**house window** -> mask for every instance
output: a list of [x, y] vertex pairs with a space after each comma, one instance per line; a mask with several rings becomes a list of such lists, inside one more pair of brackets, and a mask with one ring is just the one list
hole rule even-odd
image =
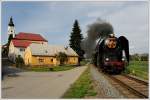
[[51, 62], [53, 62], [53, 59], [51, 59]]
[[22, 51], [26, 51], [25, 50], [24, 48], [20, 48], [21, 53]]
[[39, 57], [39, 62], [42, 63], [44, 62], [44, 59], [40, 58]]

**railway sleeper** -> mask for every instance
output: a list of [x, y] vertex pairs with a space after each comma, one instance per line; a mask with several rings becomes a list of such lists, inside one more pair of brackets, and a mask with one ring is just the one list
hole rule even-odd
[[123, 82], [116, 78], [112, 76], [111, 77], [112, 79], [116, 81], [121, 85], [129, 90], [133, 93], [142, 98], [148, 98], [148, 96], [140, 92], [129, 86]]

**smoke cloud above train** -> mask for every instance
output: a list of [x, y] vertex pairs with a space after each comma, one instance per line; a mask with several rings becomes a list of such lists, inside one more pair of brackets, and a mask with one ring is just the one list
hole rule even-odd
[[105, 36], [109, 36], [108, 35], [113, 33], [113, 26], [108, 22], [106, 22], [106, 21], [99, 18], [94, 22], [95, 23], [90, 24], [86, 27], [88, 27], [87, 33], [87, 37], [85, 37], [81, 44], [82, 49], [85, 51], [85, 56], [86, 58], [90, 58], [92, 57], [92, 53], [93, 53], [96, 46], [96, 41], [100, 38], [104, 38]]

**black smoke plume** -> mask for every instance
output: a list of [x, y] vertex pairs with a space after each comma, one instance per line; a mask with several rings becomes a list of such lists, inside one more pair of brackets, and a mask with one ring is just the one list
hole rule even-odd
[[88, 25], [87, 36], [82, 42], [81, 44], [82, 48], [85, 52], [86, 58], [91, 58], [93, 52], [94, 52], [96, 45], [96, 41], [101, 38], [101, 39], [107, 36], [108, 36], [108, 35], [113, 33], [113, 28], [111, 24], [101, 19], [97, 19], [96, 22], [92, 23], [93, 24]]

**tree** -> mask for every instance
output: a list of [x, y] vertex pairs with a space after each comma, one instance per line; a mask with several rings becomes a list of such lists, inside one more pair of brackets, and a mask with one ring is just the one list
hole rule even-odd
[[24, 60], [23, 59], [19, 54], [16, 58], [16, 67], [23, 67], [24, 65]]
[[148, 56], [141, 56], [141, 61], [148, 61]]
[[77, 20], [75, 20], [72, 31], [70, 37], [70, 41], [69, 39], [70, 43], [71, 44], [69, 44], [72, 49], [79, 55], [79, 64], [80, 66], [80, 62], [83, 58], [84, 52], [81, 48], [81, 45], [80, 45], [83, 38], [82, 33], [81, 35], [81, 30], [79, 24]]
[[60, 65], [64, 64], [64, 62], [68, 60], [68, 59], [67, 55], [63, 52], [59, 52], [57, 56], [56, 54], [57, 61], [58, 59], [60, 61]]
[[6, 44], [2, 46], [2, 56], [7, 56], [8, 54], [7, 43]]
[[137, 54], [135, 54], [131, 56], [132, 60], [136, 61], [140, 61], [140, 57], [139, 54], [135, 53]]
[[8, 55], [9, 50], [9, 46], [11, 41], [13, 38], [13, 34], [10, 34], [8, 38], [7, 47], [4, 52], [6, 52], [6, 55]]
[[10, 34], [8, 40], [8, 46], [9, 46], [11, 41], [13, 38], [13, 34]]

